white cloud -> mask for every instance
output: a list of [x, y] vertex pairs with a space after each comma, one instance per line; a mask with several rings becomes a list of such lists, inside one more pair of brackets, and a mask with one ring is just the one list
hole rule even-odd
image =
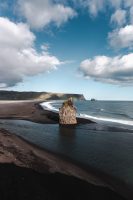
[[[117, 28], [108, 34], [108, 37], [110, 46], [116, 49], [126, 48], [131, 49], [133, 48], [133, 0], [121, 0], [120, 8], [117, 10], [115, 12], [111, 17], [111, 22], [115, 23], [117, 26]], [[122, 28], [119, 27], [121, 26]], [[124, 26], [125, 24], [125, 28]], [[122, 9], [123, 8], [125, 9]]]
[[124, 0], [74, 0], [72, 1], [76, 4], [80, 4], [81, 7], [85, 7], [88, 8], [89, 13], [94, 17], [96, 17], [97, 16], [99, 12], [105, 11], [106, 8], [109, 7], [117, 9], [121, 8], [122, 2]]
[[109, 41], [111, 47], [118, 49], [123, 48], [133, 48], [133, 25], [128, 25], [124, 27], [119, 29], [114, 30], [113, 32], [109, 33], [108, 37]]
[[26, 48], [32, 45], [35, 39], [35, 35], [31, 32], [29, 30], [28, 26], [26, 24], [22, 23], [14, 24], [16, 23], [11, 22], [8, 18], [0, 17], [0, 46], [4, 48], [6, 47], [8, 48], [12, 47], [17, 48]]
[[71, 7], [65, 6], [62, 4], [53, 3], [53, 1], [51, 0], [19, 0], [18, 6], [19, 4], [19, 9], [20, 13], [24, 16], [31, 27], [36, 29], [45, 27], [46, 26], [51, 23], [53, 23], [57, 26], [59, 27], [59, 26], [75, 16], [76, 16], [76, 13]]
[[84, 4], [87, 8], [88, 6], [89, 13], [94, 16], [97, 16], [98, 12], [102, 10], [103, 10], [105, 2], [105, 0], [100, 0], [102, 1], [96, 0], [86, 0], [88, 1], [84, 1]]
[[124, 85], [128, 85], [133, 84], [133, 53], [128, 54], [123, 56], [110, 57], [104, 56], [97, 56], [92, 59], [87, 59], [81, 62], [80, 69], [85, 77], [91, 78], [95, 80], [96, 81], [104, 82], [113, 84]]
[[116, 12], [112, 14], [111, 19], [111, 23], [115, 23], [116, 25], [121, 26], [125, 24], [126, 22], [126, 10], [119, 9], [115, 11]]
[[89, 13], [93, 16], [95, 17], [97, 16], [99, 12], [106, 11], [106, 10], [108, 7], [112, 9], [112, 8], [116, 10], [123, 9], [128, 9], [132, 7], [133, 5], [133, 0], [73, 0], [74, 4], [78, 4], [82, 7], [84, 7], [88, 8]]
[[13, 86], [20, 82], [22, 82], [24, 77], [27, 76], [32, 76], [48, 71], [56, 69], [57, 66], [61, 64], [61, 62], [56, 57], [49, 54], [47, 50], [43, 50], [41, 51], [43, 52], [39, 53], [34, 49], [35, 36], [29, 29], [29, 28], [26, 24], [22, 23], [17, 23], [12, 22], [7, 18], [0, 17], [0, 87], [8, 87]]

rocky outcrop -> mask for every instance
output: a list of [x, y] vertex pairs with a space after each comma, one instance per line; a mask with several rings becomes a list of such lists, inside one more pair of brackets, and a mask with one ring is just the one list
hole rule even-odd
[[71, 94], [57, 93], [41, 92], [26, 92], [10, 91], [0, 91], [0, 100], [65, 100], [69, 98], [69, 97], [73, 97], [73, 99], [78, 100], [85, 100], [84, 96], [81, 94]]
[[73, 104], [72, 98], [70, 98], [62, 104], [62, 106], [59, 110], [59, 123], [62, 125], [77, 124], [76, 115], [76, 109]]

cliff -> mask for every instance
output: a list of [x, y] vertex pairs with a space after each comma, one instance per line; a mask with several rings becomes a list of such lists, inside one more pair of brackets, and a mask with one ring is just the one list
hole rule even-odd
[[71, 94], [57, 93], [41, 92], [31, 92], [33, 91], [29, 92], [30, 91], [26, 92], [10, 91], [2, 91], [4, 90], [0, 91], [0, 100], [64, 100], [70, 98], [68, 97], [73, 97], [73, 99], [80, 100], [85, 100], [85, 97], [81, 94]]

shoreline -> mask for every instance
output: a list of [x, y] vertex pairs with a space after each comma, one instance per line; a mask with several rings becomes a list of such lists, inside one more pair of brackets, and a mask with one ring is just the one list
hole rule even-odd
[[38, 123], [42, 123], [46, 124], [47, 123], [51, 124], [56, 123], [56, 122], [47, 117], [47, 111], [43, 110], [39, 104], [43, 101], [34, 100], [36, 101], [5, 101], [0, 101], [0, 119], [19, 119], [31, 121]]
[[[71, 176], [76, 177], [88, 182], [88, 184], [90, 183], [94, 185], [98, 185], [98, 187], [103, 186], [104, 186], [104, 188], [108, 186], [99, 179], [96, 177], [91, 173], [90, 174], [86, 171], [75, 164], [71, 163], [71, 162], [57, 156], [52, 153], [46, 151], [41, 149], [35, 145], [32, 144], [26, 141], [22, 138], [15, 135], [3, 129], [1, 130], [1, 136], [2, 142], [1, 140], [0, 145], [2, 157], [0, 157], [0, 163], [13, 163], [17, 166], [32, 169], [40, 173], [53, 173], [57, 172], [65, 174], [68, 176]], [[8, 108], [6, 107], [8, 103], [2, 104], [2, 109], [5, 105], [6, 109], [1, 112], [0, 110], [0, 117], [2, 120], [5, 116], [5, 119], [22, 119], [32, 121], [38, 123], [56, 123], [53, 118], [52, 120], [49, 116], [53, 116], [53, 113], [49, 111], [44, 110], [40, 105], [41, 102], [36, 101], [34, 102], [30, 101], [32, 102], [15, 102], [15, 104], [10, 105], [10, 101], [8, 104]], [[2, 149], [6, 149], [4, 153], [2, 153]], [[1, 109], [1, 105], [0, 103], [0, 107]], [[3, 161], [2, 159], [3, 156]]]
[[[26, 141], [22, 138], [11, 133], [4, 129], [0, 129], [0, 167], [3, 165], [12, 166], [12, 167], [16, 166], [16, 167], [34, 171], [42, 176], [47, 174], [51, 175], [58, 174], [63, 177], [67, 177], [70, 179], [70, 183], [74, 178], [77, 184], [80, 180], [87, 186], [91, 185], [95, 191], [95, 188], [99, 188], [99, 190], [102, 190], [103, 196], [105, 191], [111, 192], [112, 196], [117, 197], [116, 200], [124, 200], [124, 198], [120, 197], [115, 191], [108, 189], [110, 188], [106, 185], [99, 179], [92, 174], [88, 172], [76, 165], [63, 159], [52, 153], [46, 151], [29, 142]], [[57, 182], [58, 180], [58, 175], [57, 177]], [[112, 199], [110, 200], [114, 200], [114, 198]]]
[[[38, 123], [48, 124], [52, 124], [59, 123], [59, 118], [58, 113], [57, 113], [43, 109], [43, 107], [39, 104], [45, 101], [40, 101], [36, 100], [32, 101], [28, 100], [30, 101], [0, 101], [0, 119], [19, 119], [26, 120]], [[91, 120], [79, 117], [77, 117], [77, 124], [96, 123]]]
[[[88, 173], [88, 172], [71, 162], [64, 159], [56, 154], [49, 152], [48, 151], [41, 148], [36, 145], [29, 142], [23, 138], [19, 136], [17, 136], [13, 133], [8, 132], [6, 129], [0, 129], [0, 151], [2, 155], [2, 150], [3, 148], [3, 153], [4, 155], [4, 151], [8, 151], [11, 158], [11, 153], [13, 159], [11, 161], [9, 158], [3, 162], [11, 162], [21, 167], [24, 167], [33, 169], [38, 172], [43, 173], [47, 173], [45, 172], [51, 173], [55, 173], [57, 172], [65, 174], [69, 176], [74, 176], [88, 182], [98, 186], [101, 186], [106, 187], [105, 183], [104, 183], [93, 175]], [[1, 156], [0, 159], [0, 163], [3, 163], [2, 158]], [[27, 155], [26, 157], [23, 155]], [[35, 162], [34, 164], [34, 160], [36, 160]], [[8, 141], [8, 142], [5, 141], [9, 140]], [[4, 140], [4, 145], [3, 143]]]

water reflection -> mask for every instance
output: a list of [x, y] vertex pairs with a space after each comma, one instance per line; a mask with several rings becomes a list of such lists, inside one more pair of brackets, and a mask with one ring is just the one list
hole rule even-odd
[[43, 124], [33, 123], [28, 121], [16, 120], [0, 120], [0, 128], [5, 128], [14, 133], [39, 146], [40, 147], [69, 159], [80, 164], [80, 166], [85, 167], [89, 170], [91, 168], [96, 170], [109, 176], [109, 178], [114, 177], [128, 184], [128, 186], [133, 187], [133, 140], [133, 133], [122, 129], [114, 129], [96, 124], [91, 125], [91, 124], [72, 126], [60, 126], [57, 124], [52, 125], [50, 124]]
[[67, 136], [73, 138], [71, 137], [75, 137], [76, 131], [76, 126], [74, 125], [70, 125], [60, 126], [59, 124], [59, 134], [62, 136]]
[[76, 127], [75, 125], [67, 126], [68, 125], [64, 126], [60, 126], [59, 124], [59, 131], [58, 144], [58, 148], [59, 148], [61, 152], [65, 152], [64, 151], [70, 154], [74, 149], [76, 141]]

